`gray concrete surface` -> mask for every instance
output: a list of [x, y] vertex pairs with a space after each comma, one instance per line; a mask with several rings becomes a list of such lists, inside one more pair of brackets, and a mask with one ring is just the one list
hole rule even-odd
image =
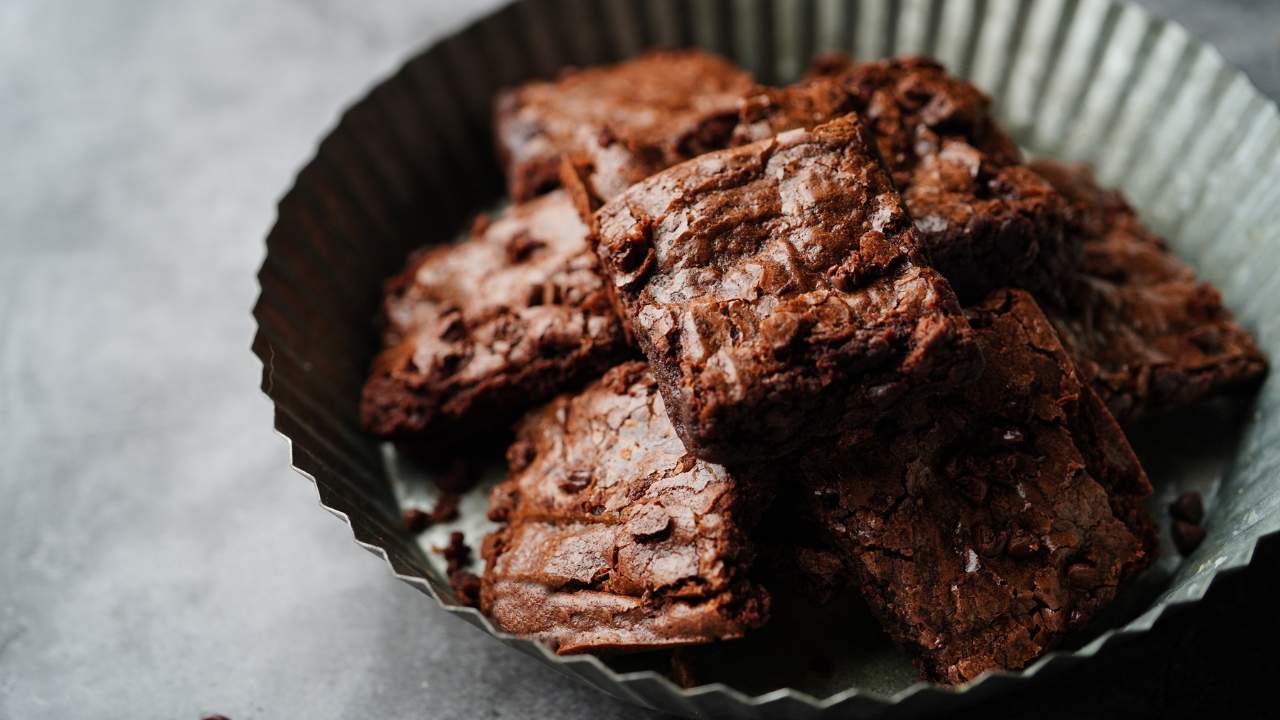
[[[0, 718], [198, 718], [213, 711], [235, 718], [645, 717], [506, 650], [440, 612], [351, 542], [347, 529], [318, 508], [313, 487], [290, 471], [284, 443], [271, 432], [270, 407], [257, 390], [259, 367], [249, 351], [256, 272], [275, 202], [341, 108], [413, 50], [493, 3], [390, 0], [357, 3], [334, 0], [122, 0], [118, 1], [8, 0], [0, 4]], [[1182, 21], [1248, 71], [1265, 92], [1280, 96], [1280, 4], [1269, 0], [1144, 0], [1155, 11]]]

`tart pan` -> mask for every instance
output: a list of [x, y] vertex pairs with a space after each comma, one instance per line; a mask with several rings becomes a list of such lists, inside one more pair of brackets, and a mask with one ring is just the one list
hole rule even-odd
[[[1245, 76], [1177, 25], [1113, 0], [606, 0], [527, 0], [505, 6], [417, 54], [346, 111], [281, 200], [262, 269], [253, 349], [263, 364], [262, 387], [275, 406], [275, 428], [290, 442], [293, 468], [316, 484], [322, 505], [349, 525], [357, 543], [385, 559], [395, 575], [502, 642], [623, 700], [683, 716], [748, 717], [867, 717], [949, 710], [1023, 685], [1032, 677], [1087, 662], [1105, 645], [1143, 634], [1168, 609], [1200, 600], [1218, 574], [1249, 564], [1258, 538], [1280, 530], [1280, 388], [1269, 380], [1248, 407], [1213, 409], [1136, 430], [1133, 438], [1157, 488], [1150, 507], [1161, 527], [1161, 559], [1087, 636], [1018, 672], [994, 672], [955, 689], [919, 682], [901, 655], [873, 635], [845, 651], [853, 658], [822, 679], [773, 688], [767, 672], [752, 673], [748, 656], [738, 679], [685, 689], [667, 679], [663, 657], [556, 656], [541, 645], [498, 631], [477, 611], [458, 605], [432, 547], [457, 528], [476, 546], [485, 531], [485, 488], [502, 475], [499, 452], [482, 485], [463, 498], [460, 521], [413, 538], [402, 529], [402, 507], [431, 503], [434, 491], [425, 471], [363, 433], [356, 417], [361, 384], [378, 343], [373, 320], [383, 280], [397, 271], [411, 249], [456, 238], [474, 214], [501, 202], [502, 182], [490, 139], [490, 100], [499, 88], [575, 66], [617, 61], [651, 47], [700, 46], [728, 56], [769, 84], [792, 81], [818, 52], [842, 52], [863, 60], [902, 54], [931, 54], [993, 95], [998, 117], [1030, 154], [1094, 164], [1101, 183], [1122, 188], [1148, 224], [1213, 284], [1272, 359], [1280, 354], [1280, 112]], [[1168, 541], [1167, 502], [1189, 488], [1205, 495], [1207, 539], [1190, 557], [1181, 559]]]

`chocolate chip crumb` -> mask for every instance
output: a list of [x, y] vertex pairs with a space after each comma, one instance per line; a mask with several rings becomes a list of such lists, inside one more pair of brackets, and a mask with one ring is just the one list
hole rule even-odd
[[420, 534], [433, 525], [452, 521], [458, 518], [458, 508], [461, 497], [455, 493], [445, 492], [438, 498], [434, 507], [430, 512], [415, 507], [404, 510], [402, 515], [405, 529], [414, 534]]
[[449, 545], [442, 547], [432, 547], [433, 551], [441, 555], [445, 558], [447, 566], [447, 574], [451, 576], [455, 573], [463, 570], [471, 563], [472, 551], [470, 547], [465, 541], [464, 533], [455, 531], [450, 534]]
[[431, 523], [435, 524], [449, 522], [457, 519], [459, 514], [458, 509], [461, 498], [458, 494], [446, 492], [441, 495], [437, 500], [435, 506], [431, 512], [429, 518]]
[[1204, 516], [1203, 500], [1199, 492], [1190, 491], [1181, 494], [1169, 507], [1169, 511], [1172, 517], [1198, 526], [1202, 521]]
[[1206, 534], [1204, 529], [1198, 525], [1181, 520], [1175, 520], [1172, 527], [1172, 536], [1178, 552], [1184, 556], [1190, 555], [1202, 543]]
[[460, 570], [449, 574], [449, 582], [457, 597], [459, 603], [471, 607], [479, 607], [479, 602], [481, 583], [480, 577], [473, 573], [465, 570]]
[[432, 523], [432, 515], [417, 507], [404, 510], [402, 516], [405, 529], [409, 532], [415, 534], [419, 534], [426, 530]]

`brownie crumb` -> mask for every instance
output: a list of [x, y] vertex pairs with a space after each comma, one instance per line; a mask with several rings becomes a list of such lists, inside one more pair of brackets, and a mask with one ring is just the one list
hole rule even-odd
[[457, 519], [459, 515], [458, 507], [461, 499], [460, 495], [450, 492], [446, 492], [438, 498], [434, 507], [429, 516], [430, 522], [434, 524], [449, 522]]
[[446, 561], [447, 574], [451, 575], [463, 570], [470, 565], [472, 558], [472, 549], [465, 541], [464, 534], [460, 531], [451, 532], [448, 545], [443, 547], [434, 547], [433, 551], [443, 556]]
[[1204, 539], [1206, 534], [1204, 529], [1200, 526], [1183, 520], [1175, 520], [1171, 532], [1175, 546], [1181, 555], [1188, 556], [1197, 549]]
[[1194, 491], [1190, 491], [1181, 494], [1169, 507], [1169, 512], [1173, 518], [1195, 525], [1200, 525], [1203, 519], [1204, 513], [1203, 502], [1200, 493]]
[[445, 492], [437, 500], [433, 509], [428, 512], [416, 507], [404, 510], [402, 517], [406, 530], [414, 534], [420, 534], [432, 526], [437, 524], [451, 522], [459, 517], [459, 504], [462, 496], [451, 492]]
[[415, 507], [404, 510], [402, 515], [404, 527], [407, 531], [416, 535], [425, 531], [432, 523], [432, 514]]
[[466, 570], [460, 570], [455, 572], [451, 572], [448, 577], [451, 587], [454, 591], [460, 604], [475, 608], [479, 608], [480, 598], [481, 580], [479, 576]]

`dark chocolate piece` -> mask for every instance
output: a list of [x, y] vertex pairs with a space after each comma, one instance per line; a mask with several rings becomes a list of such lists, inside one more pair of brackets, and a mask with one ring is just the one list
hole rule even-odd
[[405, 529], [414, 534], [420, 534], [430, 527], [439, 523], [450, 522], [457, 519], [460, 496], [450, 492], [442, 492], [432, 510], [428, 512], [416, 507], [409, 508], [403, 511], [402, 516]]
[[1081, 372], [1122, 423], [1186, 407], [1223, 392], [1256, 384], [1267, 373], [1267, 362], [1251, 335], [1234, 321], [1215, 287], [1197, 280], [1194, 271], [1172, 254], [1163, 240], [1146, 229], [1121, 194], [1100, 189], [1087, 167], [1040, 161], [1032, 166], [1071, 200], [1077, 213], [1078, 233], [1083, 237], [1084, 267], [1078, 298], [1069, 309], [1049, 313]]
[[[446, 562], [446, 576], [460, 604], [471, 607], [479, 607], [481, 579], [467, 569], [472, 563], [472, 549], [465, 541], [464, 533], [454, 530], [450, 535], [448, 544], [443, 547], [432, 547], [433, 551], [443, 556]], [[456, 515], [456, 496], [444, 496], [433, 515], [440, 513], [440, 506], [448, 502], [445, 498], [452, 497], [453, 509]]]
[[494, 107], [497, 145], [513, 200], [526, 200], [559, 184], [562, 160], [568, 161], [583, 180], [586, 190], [596, 200], [608, 200], [650, 174], [709, 150], [725, 146], [736, 120], [738, 99], [753, 85], [750, 75], [723, 58], [696, 50], [651, 52], [620, 64], [567, 72], [553, 82], [533, 82], [501, 92]]
[[655, 382], [644, 363], [632, 362], [616, 367], [577, 396], [561, 396], [522, 420], [509, 456], [511, 475], [491, 496], [489, 517], [506, 524], [485, 539], [482, 608], [501, 629], [547, 641], [561, 654], [603, 650], [635, 650], [686, 645], [735, 638], [766, 621], [769, 595], [746, 577], [753, 552], [744, 531], [763, 508], [765, 487], [731, 475], [725, 468], [698, 460], [686, 451], [666, 416]]
[[927, 677], [947, 683], [968, 682], [987, 670], [1022, 668], [1051, 647], [1067, 632], [1080, 627], [1112, 600], [1121, 581], [1148, 564], [1151, 526], [1139, 504], [1151, 488], [1123, 433], [1088, 386], [1080, 380], [1053, 329], [1028, 293], [998, 290], [968, 314], [988, 363], [980, 379], [947, 397], [907, 404], [870, 439], [859, 437], [831, 452], [805, 452], [799, 466], [811, 513], [859, 577], [863, 595], [894, 638], [912, 654]]
[[458, 570], [448, 575], [449, 584], [460, 604], [470, 607], [479, 608], [482, 580], [478, 575], [466, 570]]
[[419, 508], [414, 507], [403, 510], [402, 517], [403, 525], [407, 531], [415, 535], [423, 532], [432, 525], [431, 514]]
[[446, 572], [450, 575], [463, 570], [470, 566], [472, 559], [472, 549], [465, 541], [465, 534], [460, 531], [452, 531], [450, 535], [448, 544], [443, 547], [434, 547], [433, 551], [443, 556], [446, 561], [447, 568]]
[[997, 287], [1013, 286], [1029, 289], [1043, 300], [1060, 306], [1069, 295], [1079, 260], [1078, 242], [1068, 231], [1067, 204], [1052, 186], [1022, 164], [1018, 146], [995, 124], [990, 112], [990, 98], [968, 82], [948, 74], [940, 64], [928, 59], [908, 58], [856, 65], [825, 60], [807, 80], [785, 88], [762, 88], [745, 101], [734, 140], [744, 142], [758, 140], [792, 128], [812, 126], [851, 111], [859, 112], [871, 133], [913, 220], [917, 235], [933, 266], [946, 277], [962, 300], [972, 303]]
[[1171, 532], [1175, 546], [1181, 555], [1188, 556], [1194, 552], [1204, 540], [1206, 532], [1200, 525], [1180, 520], [1175, 520], [1172, 525]]
[[751, 145], [710, 153], [662, 172], [634, 186], [597, 212], [597, 251], [616, 291], [625, 318], [658, 377], [671, 421], [690, 450], [708, 461], [733, 463], [780, 454], [839, 424], [867, 424], [908, 395], [946, 389], [973, 377], [981, 362], [953, 292], [939, 273], [918, 264], [916, 242], [900, 199], [852, 114], [808, 131], [796, 130]]
[[566, 193], [557, 192], [505, 210], [490, 222], [481, 222], [465, 242], [428, 249], [412, 260], [404, 273], [389, 282], [384, 306], [386, 350], [376, 358], [363, 393], [362, 418], [368, 431], [392, 439], [445, 445], [476, 431], [490, 432], [574, 382], [596, 375], [626, 355], [626, 341], [580, 219]]
[[1170, 513], [1172, 517], [1198, 526], [1202, 522], [1204, 515], [1203, 501], [1200, 493], [1193, 491], [1181, 493], [1170, 506]]

